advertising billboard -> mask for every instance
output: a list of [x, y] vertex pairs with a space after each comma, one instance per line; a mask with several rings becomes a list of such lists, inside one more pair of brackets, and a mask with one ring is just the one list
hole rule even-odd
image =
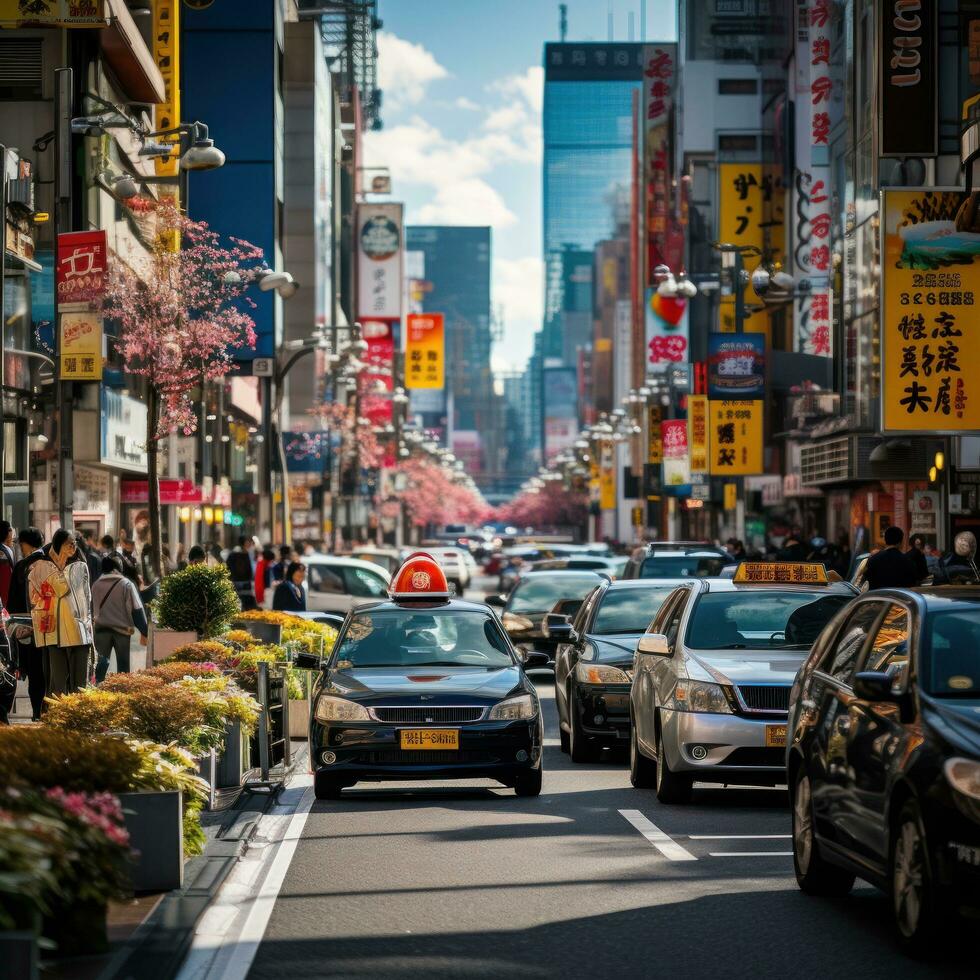
[[411, 313], [407, 316], [406, 331], [405, 370], [405, 387], [410, 390], [427, 389], [443, 389], [445, 385], [445, 349], [444, 318], [442, 313]]
[[765, 357], [766, 351], [765, 336], [760, 334], [709, 333], [708, 338], [708, 395], [713, 399], [758, 399], [765, 396]]
[[399, 203], [359, 204], [357, 210], [358, 229], [357, 242], [358, 315], [360, 319], [371, 318], [400, 320], [403, 294], [402, 275], [404, 241], [403, 230], [403, 205]]
[[714, 476], [762, 474], [763, 470], [763, 455], [764, 401], [710, 400], [709, 409], [710, 473]]
[[672, 364], [686, 363], [689, 359], [689, 323], [688, 300], [683, 296], [671, 297], [662, 296], [653, 288], [646, 291], [645, 311], [647, 366], [655, 370], [664, 370]]
[[665, 488], [674, 488], [687, 485], [691, 483], [687, 424], [687, 420], [666, 420], [661, 423], [661, 432], [663, 448], [663, 483]]

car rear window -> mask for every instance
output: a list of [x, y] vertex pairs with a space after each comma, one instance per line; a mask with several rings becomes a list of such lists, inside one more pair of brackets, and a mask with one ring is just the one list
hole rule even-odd
[[640, 567], [638, 578], [678, 578], [689, 577], [702, 578], [719, 576], [723, 567], [730, 561], [720, 556], [686, 556], [652, 556], [644, 559]]
[[543, 576], [539, 578], [530, 578], [518, 583], [508, 602], [507, 610], [514, 613], [542, 613], [550, 611], [559, 600], [566, 599], [583, 599], [601, 580], [594, 574], [573, 575], [569, 574], [557, 574], [553, 576]]
[[752, 649], [769, 649], [774, 648], [808, 650], [824, 627], [852, 597], [841, 593], [761, 590], [707, 593], [701, 596], [694, 608], [688, 629], [686, 643], [689, 648], [701, 650]]
[[927, 692], [938, 697], [980, 697], [980, 606], [971, 606], [958, 610], [933, 613], [928, 619], [928, 627], [924, 632], [927, 638], [925, 681], [927, 685]]
[[673, 591], [674, 586], [633, 588], [607, 591], [597, 611], [592, 633], [602, 635], [643, 633], [656, 615], [665, 599]]

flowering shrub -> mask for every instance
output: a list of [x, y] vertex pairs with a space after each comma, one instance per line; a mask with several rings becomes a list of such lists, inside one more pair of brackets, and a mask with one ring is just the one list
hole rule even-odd
[[96, 688], [85, 688], [79, 692], [46, 698], [47, 710], [44, 716], [45, 724], [57, 728], [91, 735], [129, 729], [132, 722], [132, 714], [129, 700], [122, 693]]
[[[282, 644], [292, 643], [300, 645], [306, 652], [319, 654], [321, 638], [323, 643], [323, 656], [329, 655], [338, 634], [337, 630], [329, 625], [278, 611], [260, 610], [250, 610], [236, 615], [236, 621], [252, 621], [263, 622], [282, 626]], [[242, 631], [232, 630], [223, 638], [230, 639], [233, 633], [237, 636]], [[245, 643], [247, 647], [253, 644]]]
[[125, 694], [148, 691], [162, 687], [166, 681], [159, 677], [145, 672], [132, 673], [123, 672], [108, 675], [98, 688], [103, 691]]
[[260, 709], [259, 703], [249, 695], [241, 691], [234, 685], [229, 677], [219, 675], [214, 677], [198, 678], [186, 678], [178, 683], [182, 687], [192, 691], [197, 695], [204, 707], [207, 725], [221, 729], [228, 723], [239, 722], [249, 734], [253, 733], [257, 725]]
[[220, 744], [223, 738], [223, 726], [219, 728], [209, 725], [206, 707], [203, 699], [194, 691], [178, 685], [162, 685], [157, 688], [132, 693], [128, 698], [131, 715], [128, 730], [133, 736], [164, 744], [174, 742], [183, 746], [196, 754], [200, 754]]
[[246, 648], [262, 644], [261, 641], [246, 630], [236, 629], [232, 629], [222, 635], [221, 642], [232, 645]]
[[141, 672], [141, 676], [155, 677], [166, 683], [174, 683], [187, 677], [198, 678], [222, 677], [221, 668], [216, 662], [172, 662], [168, 661], [147, 669]]
[[221, 667], [230, 653], [228, 646], [215, 640], [202, 640], [178, 648], [158, 666], [168, 665], [174, 662], [189, 663], [213, 663]]

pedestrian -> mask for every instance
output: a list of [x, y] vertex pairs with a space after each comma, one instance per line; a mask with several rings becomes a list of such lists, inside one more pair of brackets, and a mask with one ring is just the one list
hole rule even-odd
[[288, 566], [285, 579], [276, 588], [273, 598], [273, 609], [278, 611], [291, 612], [306, 611], [306, 594], [303, 584], [306, 574], [306, 568], [301, 562], [293, 561]]
[[788, 535], [784, 540], [782, 547], [778, 551], [776, 556], [779, 561], [798, 562], [804, 561], [806, 557], [806, 549], [803, 543], [803, 536], [802, 531], [799, 525], [793, 525]]
[[275, 553], [271, 547], [265, 547], [256, 565], [255, 578], [254, 584], [256, 601], [260, 607], [264, 605], [266, 590], [271, 584], [271, 571], [275, 561]]
[[931, 574], [926, 556], [924, 551], [925, 543], [922, 537], [917, 535], [910, 539], [910, 547], [906, 554], [911, 561], [915, 569], [918, 580], [916, 584], [920, 584]]
[[207, 555], [203, 546], [196, 544], [191, 547], [188, 552], [188, 566], [203, 564], [207, 564]]
[[845, 529], [839, 529], [836, 538], [837, 551], [837, 555], [833, 570], [837, 571], [843, 579], [847, 580], [850, 575], [850, 566], [852, 558], [852, 552], [850, 546], [849, 534]]
[[22, 528], [18, 535], [18, 545], [21, 557], [13, 567], [7, 609], [11, 617], [20, 617], [20, 622], [13, 622], [9, 628], [20, 678], [26, 679], [33, 720], [39, 722], [43, 710], [46, 687], [47, 663], [47, 649], [35, 646], [33, 628], [29, 625], [31, 610], [28, 593], [28, 573], [31, 565], [42, 557], [43, 535], [37, 527]]
[[131, 581], [123, 576], [121, 561], [114, 555], [102, 559], [100, 579], [92, 586], [92, 601], [95, 650], [98, 658], [95, 673], [96, 683], [101, 683], [105, 678], [113, 650], [116, 656], [116, 667], [118, 672], [130, 672], [131, 636], [138, 630], [145, 644], [148, 627], [146, 613], [138, 591]]
[[743, 542], [733, 537], [727, 540], [725, 549], [733, 560], [740, 562], [746, 558], [746, 553]]
[[35, 645], [47, 648], [48, 656], [47, 694], [61, 694], [80, 689], [86, 685], [92, 640], [91, 595], [87, 563], [78, 554], [74, 532], [60, 527], [53, 536], [51, 543], [44, 548], [42, 557], [32, 563], [28, 573], [28, 586]]
[[181, 542], [178, 546], [175, 561], [175, 566], [177, 570], [182, 570], [187, 567], [188, 561], [186, 557], [184, 544]]
[[101, 557], [95, 548], [94, 535], [91, 529], [85, 529], [76, 537], [76, 543], [79, 551], [88, 566], [90, 579], [90, 583], [94, 584], [101, 574]]
[[918, 584], [917, 571], [911, 559], [900, 550], [904, 537], [904, 532], [899, 527], [891, 526], [884, 531], [885, 547], [870, 557], [866, 563], [865, 576], [869, 589], [913, 587]]
[[250, 537], [241, 536], [237, 547], [228, 555], [227, 564], [230, 576], [238, 595], [242, 610], [251, 610], [256, 608], [256, 603], [254, 577], [254, 568], [252, 562], [252, 551], [254, 551], [254, 542]]
[[0, 599], [5, 607], [8, 602], [10, 586], [13, 568], [16, 560], [11, 546], [13, 541], [13, 528], [7, 520], [0, 520]]
[[289, 545], [281, 545], [279, 549], [279, 560], [274, 563], [271, 570], [271, 584], [274, 586], [285, 580], [286, 576], [286, 571], [291, 561], [292, 550]]

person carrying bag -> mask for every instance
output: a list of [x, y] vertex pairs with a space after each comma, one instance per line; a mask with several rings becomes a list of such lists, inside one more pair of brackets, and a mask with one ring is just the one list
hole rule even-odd
[[131, 639], [134, 632], [138, 630], [145, 643], [148, 626], [145, 610], [136, 586], [123, 575], [123, 565], [116, 556], [107, 556], [102, 560], [101, 575], [92, 588], [92, 599], [95, 649], [98, 657], [95, 675], [96, 683], [102, 683], [108, 671], [111, 654], [115, 652], [118, 673], [129, 672]]

